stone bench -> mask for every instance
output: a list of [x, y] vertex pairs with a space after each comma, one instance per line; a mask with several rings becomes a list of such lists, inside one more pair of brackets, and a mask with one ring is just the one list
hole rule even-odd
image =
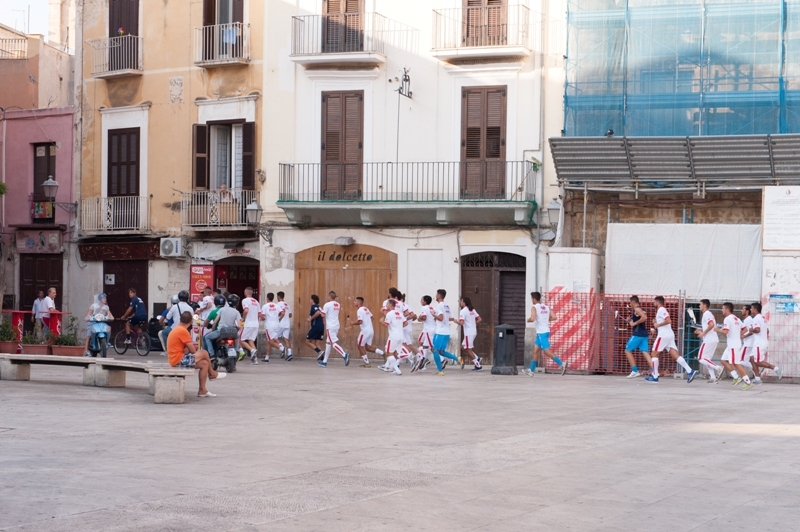
[[96, 359], [85, 357], [69, 357], [49, 355], [15, 354], [0, 354], [0, 380], [15, 381], [30, 381], [30, 368], [31, 364], [68, 366], [79, 367], [86, 369], [94, 366]]
[[162, 367], [151, 367], [148, 371], [150, 378], [150, 394], [154, 396], [154, 402], [157, 404], [182, 404], [185, 400], [185, 378], [195, 375], [196, 371], [194, 368], [172, 367], [158, 365]]
[[148, 373], [150, 367], [155, 365], [151, 363], [136, 362], [120, 360], [116, 360], [112, 358], [96, 358], [94, 365], [89, 366], [84, 370], [83, 383], [86, 386], [109, 387], [125, 387], [126, 383], [126, 373], [130, 371], [144, 373]]

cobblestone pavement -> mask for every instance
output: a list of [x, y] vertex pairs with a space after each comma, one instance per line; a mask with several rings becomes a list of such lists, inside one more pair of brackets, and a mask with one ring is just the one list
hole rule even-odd
[[240, 371], [208, 387], [218, 398], [196, 399], [196, 381], [188, 381], [186, 405], [153, 405], [145, 375], [131, 373], [125, 390], [82, 387], [80, 369], [32, 366], [32, 382], [0, 382], [0, 531], [141, 531], [430, 530], [530, 531], [535, 530], [797, 530], [800, 513], [800, 386], [767, 384], [742, 392], [726, 382], [714, 385], [664, 379], [657, 386], [616, 377], [539, 375], [497, 376], [454, 369], [441, 379], [427, 373], [396, 376], [335, 361], [324, 370], [306, 359], [286, 363], [276, 358], [267, 365], [240, 365]]

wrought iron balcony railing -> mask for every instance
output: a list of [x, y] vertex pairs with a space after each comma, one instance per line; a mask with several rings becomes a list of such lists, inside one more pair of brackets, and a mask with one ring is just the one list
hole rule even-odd
[[243, 23], [228, 23], [195, 28], [195, 65], [206, 66], [245, 63], [250, 61], [250, 25]]
[[92, 57], [92, 76], [97, 77], [113, 77], [123, 75], [140, 74], [143, 69], [142, 64], [142, 37], [133, 35], [124, 35], [120, 36], [100, 38], [88, 41], [93, 50]]
[[133, 232], [150, 232], [150, 198], [135, 196], [116, 196], [114, 197], [104, 197], [84, 198], [81, 202], [81, 227], [84, 232], [94, 233]]
[[532, 202], [535, 198], [535, 173], [533, 164], [528, 161], [477, 161], [471, 162], [338, 163], [304, 163], [280, 165], [279, 202], [452, 202]]
[[241, 189], [226, 189], [224, 190], [198, 190], [181, 192], [181, 226], [205, 230], [247, 228], [246, 208], [257, 196], [256, 191]]
[[415, 50], [418, 34], [417, 30], [376, 13], [375, 12], [325, 15], [294, 16], [292, 20], [292, 38], [291, 53], [292, 57], [318, 56], [326, 54], [342, 54], [369, 53], [385, 55], [387, 46], [408, 50]]
[[433, 19], [433, 50], [484, 47], [522, 47], [532, 51], [538, 48], [541, 32], [541, 21], [537, 14], [530, 11], [525, 5], [503, 5], [501, 6], [472, 7], [441, 9], [434, 10]]

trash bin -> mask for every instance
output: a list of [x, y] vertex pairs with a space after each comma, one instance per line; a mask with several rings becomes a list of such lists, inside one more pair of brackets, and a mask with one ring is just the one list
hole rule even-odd
[[490, 373], [497, 375], [517, 375], [516, 358], [516, 339], [514, 333], [514, 327], [507, 324], [501, 324], [494, 327], [494, 334], [493, 365]]

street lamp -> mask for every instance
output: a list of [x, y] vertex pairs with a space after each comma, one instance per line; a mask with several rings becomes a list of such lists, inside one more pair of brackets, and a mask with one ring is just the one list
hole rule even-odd
[[248, 225], [257, 226], [260, 222], [263, 209], [258, 203], [256, 199], [252, 199], [254, 200], [249, 204], [247, 206], [245, 210]]
[[548, 214], [548, 218], [550, 222], [551, 226], [557, 226], [559, 218], [562, 207], [562, 204], [558, 200], [554, 198], [550, 203], [547, 208]]
[[71, 203], [67, 202], [56, 202], [55, 200], [59, 186], [58, 182], [54, 180], [52, 175], [50, 175], [47, 180], [42, 183], [42, 186], [45, 196], [50, 199], [54, 206], [59, 207], [68, 212], [74, 215], [77, 211], [78, 203], [76, 202]]

